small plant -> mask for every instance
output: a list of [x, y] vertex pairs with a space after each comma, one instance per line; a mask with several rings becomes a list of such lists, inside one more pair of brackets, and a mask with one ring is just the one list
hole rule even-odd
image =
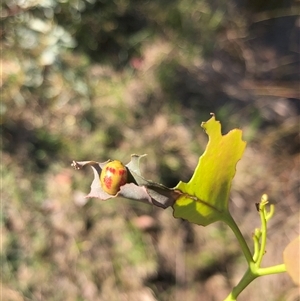
[[72, 165], [78, 170], [87, 165], [92, 166], [94, 177], [88, 197], [95, 197], [104, 200], [117, 197], [130, 199], [147, 203], [164, 208], [172, 206], [175, 218], [181, 218], [202, 226], [206, 226], [217, 221], [223, 221], [231, 228], [239, 243], [248, 265], [244, 275], [240, 281], [223, 301], [234, 301], [245, 288], [255, 279], [261, 276], [279, 273], [288, 271], [295, 282], [299, 284], [299, 277], [297, 273], [295, 262], [297, 255], [293, 259], [294, 264], [290, 263], [290, 254], [299, 253], [299, 239], [286, 249], [284, 256], [285, 263], [264, 268], [260, 267], [266, 250], [267, 224], [274, 214], [274, 205], [268, 206], [268, 197], [264, 194], [261, 199], [260, 203], [256, 204], [261, 220], [261, 229], [255, 229], [253, 236], [254, 248], [252, 253], [240, 230], [229, 211], [228, 204], [231, 183], [236, 171], [236, 165], [243, 155], [246, 144], [242, 139], [242, 131], [236, 128], [225, 135], [221, 135], [221, 125], [213, 116], [201, 125], [210, 138], [205, 151], [201, 157], [190, 181], [186, 183], [180, 181], [175, 188], [168, 188], [161, 184], [147, 180], [141, 174], [139, 166], [140, 159], [144, 156], [132, 155], [130, 162], [124, 166], [119, 162], [117, 168], [128, 177], [119, 176], [118, 171], [109, 174], [110, 180], [114, 183], [119, 183], [113, 191], [108, 190], [104, 177], [108, 167], [119, 161], [109, 161], [102, 163], [91, 161], [78, 162], [73, 161]]

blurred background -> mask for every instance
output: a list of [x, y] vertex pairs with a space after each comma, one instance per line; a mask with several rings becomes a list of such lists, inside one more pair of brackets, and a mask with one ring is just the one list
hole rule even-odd
[[[129, 201], [85, 199], [93, 176], [89, 168], [77, 172], [70, 167], [72, 160], [94, 160], [102, 162], [108, 159], [117, 159], [127, 163], [131, 154], [148, 154], [141, 164], [145, 177], [173, 188], [180, 180], [188, 181], [208, 140], [200, 125], [213, 111], [222, 123], [223, 134], [234, 128], [241, 128], [247, 144], [245, 155], [238, 165], [232, 189], [230, 205], [233, 215], [252, 248], [251, 234], [261, 224], [255, 206], [264, 192], [277, 209], [270, 223], [266, 253], [263, 261], [265, 266], [282, 263], [282, 253], [286, 245], [299, 234], [299, 139], [299, 1], [279, 0], [260, 1], [252, 0], [180, 0], [165, 1], [102, 0], [3, 0], [1, 4], [1, 128], [2, 134], [1, 153], [2, 201], [1, 222], [2, 300], [127, 301], [144, 301], [195, 300], [216, 301], [223, 300], [245, 272], [246, 262], [232, 233], [224, 224], [216, 223], [205, 228], [174, 219], [170, 208], [165, 210]], [[299, 292], [285, 273], [256, 279], [240, 296], [239, 301], [299, 301]]]

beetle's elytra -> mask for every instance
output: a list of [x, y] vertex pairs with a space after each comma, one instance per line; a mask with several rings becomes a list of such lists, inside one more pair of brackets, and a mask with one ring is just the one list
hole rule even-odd
[[127, 180], [127, 170], [125, 166], [120, 161], [116, 160], [110, 162], [105, 165], [101, 172], [100, 179], [101, 186], [104, 191], [111, 195], [115, 195], [120, 189], [122, 185], [126, 184]]

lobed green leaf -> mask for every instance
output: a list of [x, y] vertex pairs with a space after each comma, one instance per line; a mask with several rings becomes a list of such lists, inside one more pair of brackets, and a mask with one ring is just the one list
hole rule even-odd
[[188, 183], [180, 182], [175, 188], [183, 194], [178, 198], [173, 206], [174, 212], [174, 217], [186, 219], [191, 222], [205, 226], [218, 220], [222, 220], [223, 216], [228, 215], [228, 202], [231, 185], [231, 183], [236, 171], [236, 164], [242, 157], [246, 144], [242, 139], [242, 131], [238, 129], [232, 130], [225, 135], [221, 135], [221, 126], [220, 122], [215, 120], [214, 114], [207, 122], [203, 122], [201, 125], [208, 135], [209, 139], [206, 149], [202, 156], [199, 158], [199, 162], [191, 179]]

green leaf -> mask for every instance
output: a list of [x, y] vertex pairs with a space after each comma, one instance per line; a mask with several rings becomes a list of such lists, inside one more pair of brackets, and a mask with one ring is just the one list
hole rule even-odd
[[181, 182], [174, 188], [182, 192], [182, 195], [178, 198], [173, 206], [174, 212], [174, 217], [178, 218], [182, 218], [194, 223], [205, 226], [222, 219], [229, 214], [228, 209], [228, 201], [232, 180], [236, 171], [236, 164], [242, 157], [246, 144], [242, 139], [242, 131], [237, 129], [232, 130], [225, 135], [221, 135], [221, 126], [220, 122], [215, 120], [214, 114], [207, 122], [200, 124], [210, 138], [205, 151], [199, 160], [198, 164], [192, 177], [188, 183]]

